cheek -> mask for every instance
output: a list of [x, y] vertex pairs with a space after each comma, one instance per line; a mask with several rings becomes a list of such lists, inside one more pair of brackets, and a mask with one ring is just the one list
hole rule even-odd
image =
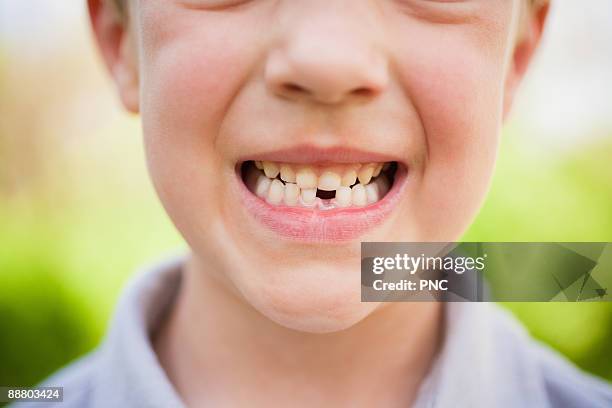
[[415, 47], [402, 53], [398, 61], [400, 80], [419, 116], [426, 145], [426, 156], [423, 165], [418, 194], [422, 197], [418, 202], [417, 212], [421, 217], [420, 222], [428, 237], [432, 233], [442, 239], [457, 238], [470, 222], [480, 206], [488, 188], [498, 149], [502, 110], [505, 49], [505, 37], [501, 31], [490, 43], [495, 44], [484, 48], [478, 37], [436, 33], [434, 28], [430, 33], [412, 34], [413, 38], [428, 39], [429, 47]]
[[206, 224], [217, 217], [227, 194], [225, 190], [228, 167], [219, 151], [224, 142], [217, 137], [226, 111], [252, 68], [255, 51], [247, 33], [228, 29], [245, 23], [229, 19], [211, 20], [201, 13], [169, 6], [163, 6], [142, 6], [140, 18], [141, 44], [141, 111], [147, 159], [152, 179], [165, 207], [179, 228], [189, 236], [189, 231], [197, 231], [200, 225], [191, 225], [193, 214], [199, 214], [199, 221]]
[[430, 170], [442, 168], [456, 171], [452, 178], [457, 181], [478, 169], [490, 169], [496, 151], [501, 123], [502, 103], [503, 59], [493, 60], [484, 57], [479, 51], [467, 48], [457, 48], [445, 53], [444, 57], [438, 57], [433, 60], [421, 59], [423, 65], [414, 73], [420, 78], [415, 77], [410, 79], [415, 97], [415, 104], [421, 120], [427, 143], [427, 159], [426, 164]]
[[147, 124], [152, 124], [163, 129], [172, 129], [175, 138], [181, 136], [196, 135], [201, 142], [214, 143], [214, 137], [228, 106], [250, 68], [249, 62], [253, 59], [252, 53], [247, 46], [248, 38], [240, 32], [235, 32], [228, 38], [229, 27], [239, 23], [226, 20], [214, 21], [185, 10], [169, 11], [183, 16], [168, 16], [160, 21], [144, 13], [142, 29], [143, 58], [141, 63], [142, 77], [143, 121]]

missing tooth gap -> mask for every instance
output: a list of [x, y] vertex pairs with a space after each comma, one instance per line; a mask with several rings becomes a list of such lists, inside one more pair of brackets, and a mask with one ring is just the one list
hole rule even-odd
[[318, 189], [317, 190], [316, 196], [321, 199], [331, 199], [335, 198], [336, 192], [335, 190], [331, 191], [327, 191]]

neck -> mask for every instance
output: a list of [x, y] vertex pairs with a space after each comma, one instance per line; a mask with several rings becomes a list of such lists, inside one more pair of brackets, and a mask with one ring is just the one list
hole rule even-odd
[[198, 262], [190, 261], [184, 270], [182, 286], [170, 316], [155, 336], [155, 347], [162, 365], [188, 407], [207, 404], [260, 406], [281, 404], [327, 406], [347, 405], [356, 406], [405, 406], [414, 400], [420, 384], [428, 371], [441, 339], [442, 308], [440, 303], [388, 303], [362, 321], [348, 329], [333, 333], [319, 334], [300, 332], [283, 327], [266, 318], [216, 280]]

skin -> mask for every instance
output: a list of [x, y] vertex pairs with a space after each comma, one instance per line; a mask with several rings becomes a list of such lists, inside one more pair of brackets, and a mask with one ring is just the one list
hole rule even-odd
[[[304, 402], [310, 405], [403, 405], [412, 401], [441, 340], [442, 308], [436, 303], [392, 304], [360, 303], [359, 281], [359, 241], [452, 241], [459, 238], [473, 219], [487, 192], [495, 162], [502, 124], [539, 41], [548, 10], [546, 1], [527, 11], [520, 0], [269, 0], [247, 1], [211, 0], [152, 0], [131, 2], [123, 19], [109, 2], [88, 0], [95, 35], [126, 109], [142, 115], [145, 146], [150, 174], [163, 205], [192, 250], [176, 305], [154, 341], [161, 362], [186, 404], [257, 405]], [[410, 169], [404, 192], [390, 218], [355, 241], [335, 243], [305, 243], [283, 238], [263, 227], [246, 211], [237, 194], [236, 163], [251, 156], [304, 144], [319, 147], [348, 147], [401, 157]]]

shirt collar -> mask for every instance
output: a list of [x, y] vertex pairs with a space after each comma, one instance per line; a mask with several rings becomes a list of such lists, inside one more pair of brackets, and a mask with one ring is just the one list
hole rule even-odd
[[449, 406], [468, 407], [504, 407], [531, 406], [548, 407], [545, 389], [537, 364], [529, 353], [531, 349], [528, 336], [516, 320], [495, 304], [459, 302], [446, 304], [444, 344], [429, 374], [423, 383], [415, 407], [445, 407]]
[[181, 269], [184, 257], [176, 257], [140, 273], [126, 288], [119, 302], [107, 336], [99, 351], [100, 369], [95, 375], [93, 391], [93, 408], [106, 408], [110, 406], [135, 407], [183, 407], [181, 400], [160, 364], [151, 342], [151, 335], [173, 302], [181, 282]]

